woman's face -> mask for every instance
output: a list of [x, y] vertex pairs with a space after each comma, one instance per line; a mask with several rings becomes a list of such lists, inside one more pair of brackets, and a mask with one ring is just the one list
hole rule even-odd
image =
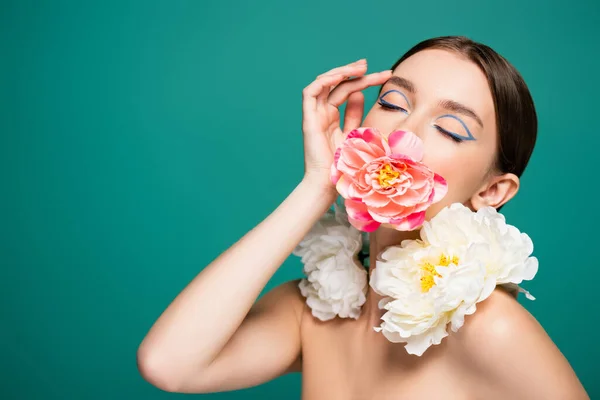
[[401, 63], [395, 70], [392, 77], [384, 85], [378, 99], [363, 121], [363, 126], [377, 128], [385, 137], [397, 130], [411, 131], [421, 138], [424, 144], [424, 164], [447, 180], [448, 193], [440, 202], [432, 205], [426, 213], [426, 219], [430, 219], [440, 210], [451, 203], [458, 202], [474, 207], [471, 203], [472, 197], [487, 188], [486, 178], [495, 156], [497, 143], [494, 104], [486, 77], [474, 63], [454, 53], [444, 50], [432, 49], [418, 52]]

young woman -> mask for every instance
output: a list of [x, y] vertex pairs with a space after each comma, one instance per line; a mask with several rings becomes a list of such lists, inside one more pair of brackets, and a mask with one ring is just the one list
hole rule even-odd
[[[323, 322], [313, 317], [295, 281], [284, 283], [254, 302], [271, 277], [316, 222], [334, 202], [338, 194], [329, 177], [334, 151], [349, 131], [360, 126], [374, 127], [386, 135], [398, 129], [414, 132], [425, 144], [424, 164], [446, 179], [449, 191], [444, 198], [426, 211], [428, 220], [446, 206], [457, 201], [475, 210], [488, 205], [497, 209], [514, 197], [519, 188], [519, 179], [532, 153], [537, 133], [537, 119], [531, 96], [518, 71], [492, 49], [463, 37], [443, 37], [424, 41], [410, 50], [388, 71], [368, 74], [365, 59], [324, 73], [303, 90], [303, 124], [305, 159], [305, 177], [274, 212], [205, 268], [174, 300], [155, 323], [138, 349], [138, 366], [144, 378], [161, 389], [175, 392], [202, 393], [233, 390], [253, 386], [290, 372], [302, 372], [304, 399], [557, 399], [588, 399], [587, 394], [565, 358], [533, 317], [510, 294], [499, 288], [468, 317], [463, 328], [419, 357], [407, 354], [403, 345], [392, 343], [374, 329], [384, 312], [377, 307], [380, 297], [370, 287], [359, 318]], [[402, 232], [384, 224], [370, 235], [370, 265], [384, 248], [418, 236], [418, 231]], [[364, 88], [381, 84], [380, 97], [363, 120]], [[347, 103], [342, 132], [338, 106]]]

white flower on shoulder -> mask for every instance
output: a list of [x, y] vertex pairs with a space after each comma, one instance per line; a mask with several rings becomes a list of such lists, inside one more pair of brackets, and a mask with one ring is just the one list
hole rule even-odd
[[485, 267], [478, 259], [479, 246], [474, 246], [461, 254], [421, 243], [417, 249], [415, 245], [398, 248], [389, 248], [379, 255], [370, 283], [376, 293], [385, 296], [380, 302], [379, 307], [387, 311], [382, 318], [382, 324], [374, 330], [383, 333], [388, 340], [397, 343], [407, 343], [405, 347], [408, 353], [421, 356], [431, 345], [440, 344], [442, 339], [448, 335], [446, 328], [449, 322], [453, 331], [457, 331], [463, 325], [465, 316], [473, 313], [476, 309], [476, 303], [485, 299], [491, 294], [495, 286], [493, 281], [485, 279]]
[[516, 227], [506, 224], [504, 216], [496, 211], [494, 207], [484, 207], [475, 213], [460, 203], [455, 203], [439, 212], [436, 216], [429, 221], [424, 223], [421, 232], [422, 240], [431, 245], [442, 247], [466, 248], [476, 243], [487, 246], [480, 252], [481, 261], [485, 264], [488, 278], [494, 278], [497, 284], [525, 293], [527, 298], [533, 300], [533, 296], [518, 286], [524, 280], [532, 280], [538, 271], [538, 261], [536, 257], [531, 257], [533, 250], [533, 243], [528, 235], [519, 231]]
[[334, 211], [329, 210], [312, 228], [292, 253], [300, 257], [307, 277], [300, 282], [299, 287], [303, 296], [307, 298], [307, 304], [311, 309], [314, 316], [323, 321], [329, 320], [339, 316], [343, 318], [358, 318], [363, 304], [366, 300], [367, 276], [366, 271], [359, 262], [357, 256], [362, 247], [362, 232], [351, 226], [343, 209], [338, 204], [334, 204]]
[[448, 335], [447, 325], [455, 332], [462, 327], [466, 315], [476, 312], [476, 304], [490, 296], [497, 284], [516, 285], [524, 280], [532, 279], [537, 271], [537, 259], [529, 256], [534, 248], [529, 237], [505, 223], [504, 218], [493, 209], [484, 209], [475, 213], [460, 204], [453, 204], [425, 223], [421, 231], [421, 240], [402, 242], [400, 246], [389, 247], [378, 256], [370, 283], [376, 293], [384, 296], [379, 305], [383, 309], [387, 310], [382, 319], [381, 325], [374, 329], [383, 333], [389, 341], [406, 343], [406, 349], [411, 354], [421, 355], [432, 345], [438, 344]]

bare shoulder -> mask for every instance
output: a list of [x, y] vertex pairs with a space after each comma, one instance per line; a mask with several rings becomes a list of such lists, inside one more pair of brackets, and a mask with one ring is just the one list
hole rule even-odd
[[489, 298], [482, 302], [477, 304], [477, 309], [474, 315], [466, 317], [465, 325], [460, 332], [461, 340], [480, 355], [481, 346], [489, 347], [490, 341], [497, 341], [499, 345], [515, 345], [530, 340], [537, 345], [549, 341], [549, 336], [535, 318], [510, 294], [500, 289], [496, 289]]
[[302, 321], [302, 314], [306, 304], [298, 286], [300, 279], [295, 279], [280, 284], [272, 288], [261, 296], [252, 307], [248, 316], [251, 318], [256, 315], [270, 314], [274, 316], [279, 316], [283, 313], [288, 314], [293, 314], [298, 324]]
[[298, 319], [299, 322], [305, 305], [305, 300], [300, 292], [299, 285], [300, 279], [295, 279], [280, 284], [272, 288], [259, 298], [251, 309], [251, 313], [261, 313], [266, 311], [275, 309], [288, 310], [292, 310]]
[[478, 305], [477, 311], [466, 319], [465, 324], [456, 336], [470, 365], [485, 382], [496, 387], [497, 392], [502, 391], [507, 398], [550, 399], [585, 399], [589, 398], [567, 360], [537, 320], [510, 294], [498, 288], [490, 297]]

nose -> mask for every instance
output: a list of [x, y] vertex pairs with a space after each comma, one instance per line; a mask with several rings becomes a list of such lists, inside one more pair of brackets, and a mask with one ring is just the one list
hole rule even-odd
[[407, 132], [416, 136], [422, 139], [421, 134], [421, 129], [419, 129], [417, 119], [412, 115], [405, 119], [401, 122], [393, 126], [391, 131], [387, 135], [387, 139], [394, 132], [398, 131], [402, 131]]

